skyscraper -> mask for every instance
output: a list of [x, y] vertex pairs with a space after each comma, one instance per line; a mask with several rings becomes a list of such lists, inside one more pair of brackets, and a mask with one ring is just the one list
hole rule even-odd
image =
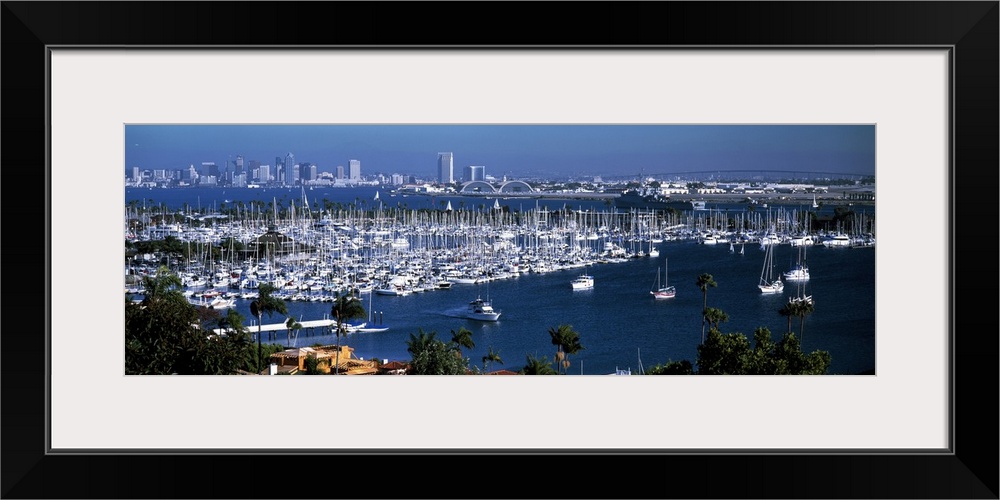
[[284, 157], [284, 178], [282, 179], [286, 185], [290, 185], [294, 184], [294, 171], [295, 159], [293, 154], [290, 152]]
[[438, 156], [439, 183], [446, 184], [454, 182], [453, 169], [453, 152], [439, 152]]
[[336, 179], [344, 179], [344, 168], [341, 164], [336, 167]]
[[361, 170], [360, 161], [352, 159], [349, 162], [349, 169], [348, 171], [349, 179], [359, 181], [361, 178]]

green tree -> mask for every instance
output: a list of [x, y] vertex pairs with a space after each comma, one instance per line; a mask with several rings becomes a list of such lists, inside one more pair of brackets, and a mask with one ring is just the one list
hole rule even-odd
[[353, 319], [358, 319], [365, 318], [367, 314], [360, 299], [352, 294], [338, 295], [335, 298], [331, 311], [331, 315], [336, 321], [337, 350], [336, 355], [335, 374], [339, 374], [339, 362], [341, 346], [340, 339], [342, 335], [346, 335], [346, 322]]
[[703, 312], [704, 317], [710, 326], [711, 328], [718, 329], [721, 322], [725, 322], [729, 320], [729, 315], [722, 310], [717, 308], [706, 308]]
[[800, 320], [800, 327], [799, 338], [800, 340], [804, 339], [804, 323], [805, 317], [813, 313], [815, 309], [815, 304], [811, 298], [808, 300], [801, 300], [797, 301], [798, 307], [796, 311], [795, 311]]
[[[709, 287], [716, 287], [718, 282], [715, 282], [711, 274], [703, 273], [697, 278], [696, 284], [703, 294], [703, 311], [707, 310], [707, 292]], [[702, 343], [705, 343], [705, 327], [707, 320], [703, 315]]]
[[792, 317], [797, 316], [798, 302], [788, 301], [778, 311], [779, 314], [787, 318], [787, 332], [791, 332], [791, 323]]
[[482, 357], [482, 361], [484, 365], [484, 372], [489, 374], [489, 363], [494, 362], [504, 364], [500, 356], [498, 351], [494, 351], [493, 346], [490, 346], [488, 350], [487, 354]]
[[680, 361], [670, 361], [664, 364], [659, 364], [646, 371], [645, 374], [650, 375], [689, 375], [693, 374], [693, 367], [690, 361], [686, 360]]
[[740, 333], [730, 334], [723, 334], [718, 330], [713, 328], [708, 331], [706, 341], [698, 347], [698, 373], [708, 375], [741, 375], [746, 374], [746, 367], [750, 352], [750, 344], [746, 337]]
[[556, 327], [549, 328], [549, 334], [551, 339], [551, 343], [557, 347], [556, 358], [559, 367], [565, 372], [571, 364], [567, 355], [574, 354], [585, 348], [580, 344], [579, 335], [569, 324], [563, 324]]
[[411, 335], [411, 340], [408, 344], [408, 349], [412, 355], [410, 363], [411, 368], [410, 373], [418, 375], [462, 375], [468, 373], [468, 359], [460, 356], [455, 356], [455, 350], [453, 346], [434, 338], [435, 331], [425, 336], [422, 331], [420, 336]]
[[258, 286], [258, 298], [252, 301], [250, 305], [250, 313], [257, 317], [258, 326], [257, 337], [258, 355], [257, 360], [256, 373], [260, 374], [263, 368], [262, 349], [262, 337], [261, 332], [263, 315], [267, 314], [269, 318], [275, 313], [287, 315], [287, 307], [284, 301], [272, 295], [277, 289], [272, 283], [260, 283]]
[[286, 337], [286, 342], [291, 342], [291, 339], [294, 332], [302, 328], [302, 324], [297, 321], [292, 317], [288, 317], [285, 324], [287, 332]]
[[462, 356], [461, 349], [463, 347], [469, 349], [475, 348], [475, 345], [472, 336], [472, 332], [464, 327], [460, 327], [457, 331], [453, 330], [450, 332], [452, 333], [451, 342], [457, 352], [458, 356]]
[[552, 368], [551, 363], [545, 356], [538, 358], [529, 354], [526, 358], [526, 365], [518, 372], [525, 375], [554, 375], [558, 373]]
[[216, 314], [215, 320], [204, 319], [219, 327], [221, 334], [215, 334], [204, 325], [199, 310], [182, 295], [179, 277], [161, 266], [154, 275], [144, 277], [143, 283], [146, 293], [143, 301], [136, 303], [126, 296], [125, 311], [125, 374], [231, 374], [245, 366], [246, 353], [253, 348], [243, 325], [243, 317], [231, 309], [221, 318], [215, 310], [207, 310]]
[[317, 375], [322, 374], [318, 366], [320, 362], [316, 356], [307, 356], [304, 362], [305, 372], [306, 375]]
[[765, 327], [759, 327], [754, 334], [755, 347], [751, 349], [748, 339], [741, 333], [723, 334], [715, 329], [710, 330], [705, 343], [698, 347], [698, 374], [741, 375], [819, 375], [827, 373], [831, 360], [829, 353], [824, 351], [815, 351], [807, 355], [802, 352], [799, 340], [792, 332], [785, 333], [778, 343], [771, 342], [771, 332]]
[[422, 329], [418, 329], [418, 333], [416, 334], [411, 333], [407, 342], [407, 350], [412, 356], [426, 348], [435, 340], [436, 332], [425, 333]]

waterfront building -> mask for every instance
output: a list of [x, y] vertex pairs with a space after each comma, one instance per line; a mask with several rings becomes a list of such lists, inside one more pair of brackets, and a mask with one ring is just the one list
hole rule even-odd
[[402, 185], [404, 182], [404, 177], [400, 174], [392, 174], [391, 179], [391, 183], [394, 185]]
[[317, 166], [307, 162], [300, 165], [300, 179], [304, 181], [313, 181], [317, 180]]
[[219, 177], [220, 172], [218, 167], [215, 162], [202, 162], [201, 167], [200, 175], [205, 176], [212, 176]]
[[341, 164], [336, 167], [336, 179], [340, 180], [345, 178], [344, 177], [344, 168]]
[[233, 187], [246, 187], [247, 183], [247, 173], [239, 173], [233, 175], [232, 179], [232, 183]]
[[186, 181], [192, 183], [198, 178], [198, 174], [193, 164], [192, 164], [185, 170], [181, 170], [181, 180]]
[[444, 184], [449, 184], [454, 182], [454, 177], [453, 166], [454, 158], [452, 152], [438, 152], [438, 182]]
[[465, 166], [464, 179], [465, 182], [476, 181], [481, 181], [485, 180], [485, 166], [473, 166], [471, 165], [466, 167]]
[[349, 168], [348, 172], [350, 180], [357, 181], [361, 179], [361, 166], [359, 160], [351, 159], [349, 162]]

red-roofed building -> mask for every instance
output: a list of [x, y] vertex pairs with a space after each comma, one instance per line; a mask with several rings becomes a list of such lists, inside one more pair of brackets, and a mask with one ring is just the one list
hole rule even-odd
[[397, 361], [391, 361], [380, 366], [380, 374], [399, 375], [405, 375], [409, 368], [408, 364]]

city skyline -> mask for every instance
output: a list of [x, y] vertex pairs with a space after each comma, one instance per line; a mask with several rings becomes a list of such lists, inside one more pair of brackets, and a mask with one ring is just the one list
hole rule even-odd
[[875, 175], [875, 125], [126, 125], [125, 130], [125, 171], [159, 169], [178, 170], [211, 162], [224, 167], [239, 159], [264, 165], [290, 154], [296, 161], [316, 166], [318, 172], [336, 173], [339, 166], [348, 169], [353, 160], [365, 165], [361, 176], [396, 173], [438, 179], [440, 151], [452, 152], [455, 181], [468, 166], [481, 166], [493, 177], [656, 175], [699, 172], [757, 170], [854, 175]]

